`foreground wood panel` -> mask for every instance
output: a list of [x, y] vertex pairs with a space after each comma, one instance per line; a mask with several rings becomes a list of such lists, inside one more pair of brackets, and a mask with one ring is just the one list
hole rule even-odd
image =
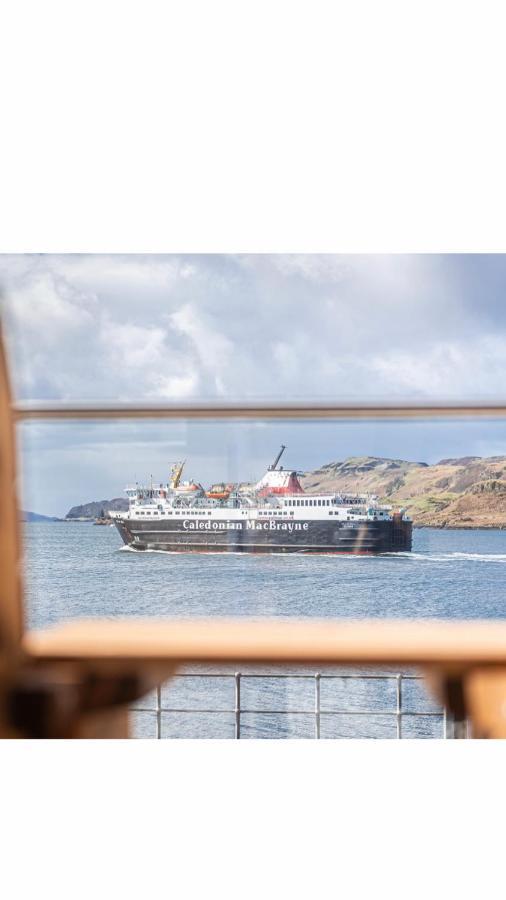
[[[296, 664], [338, 665], [415, 666], [421, 668], [431, 689], [447, 707], [459, 725], [456, 729], [461, 736], [466, 735], [465, 718], [471, 718], [474, 737], [506, 738], [506, 621], [435, 622], [377, 621], [356, 622], [336, 621], [154, 620], [119, 620], [118, 622], [95, 620], [68, 623], [42, 632], [28, 632], [22, 644], [34, 669], [58, 671], [58, 667], [71, 673], [68, 686], [81, 684], [81, 696], [88, 696], [81, 713], [67, 724], [65, 736], [125, 736], [126, 720], [114, 707], [118, 687], [126, 678], [131, 700], [169, 678], [177, 667], [190, 664], [249, 663], [276, 665]], [[90, 691], [82, 693], [91, 672], [94, 680]], [[93, 705], [110, 705], [93, 715]]]
[[129, 662], [168, 664], [238, 662], [282, 664], [288, 663], [402, 665], [446, 667], [457, 670], [473, 666], [506, 665], [506, 621], [442, 622], [373, 621], [355, 622], [324, 620], [295, 621], [195, 620], [190, 621], [145, 619], [112, 622], [104, 620], [75, 621], [41, 632], [27, 632], [22, 645], [32, 659], [45, 662], [90, 660], [95, 665], [123, 665]]

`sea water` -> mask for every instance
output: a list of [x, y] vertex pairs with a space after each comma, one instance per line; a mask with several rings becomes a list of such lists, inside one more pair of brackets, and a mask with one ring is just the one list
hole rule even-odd
[[[412, 552], [377, 556], [340, 556], [216, 554], [203, 555], [136, 552], [124, 547], [115, 528], [84, 523], [29, 523], [25, 527], [26, 624], [33, 629], [82, 617], [208, 617], [377, 618], [446, 619], [503, 618], [506, 613], [506, 531], [414, 529]], [[314, 668], [284, 670], [309, 678], [274, 679], [277, 670], [263, 667], [266, 677], [242, 681], [241, 707], [250, 711], [241, 715], [241, 737], [312, 737], [314, 733]], [[369, 736], [396, 737], [396, 718], [372, 713], [395, 709], [395, 681], [351, 681], [339, 678], [320, 682], [321, 710], [339, 710], [341, 715], [321, 714], [321, 737]], [[162, 731], [165, 737], [231, 737], [234, 733], [234, 678], [175, 679], [162, 689], [163, 707], [175, 709], [199, 708], [201, 713], [164, 713]], [[442, 722], [435, 703], [428, 698], [419, 682], [403, 683], [403, 708], [432, 713], [424, 718], [403, 716], [403, 736], [433, 737], [442, 735]], [[155, 712], [135, 712], [136, 734], [143, 736], [155, 736]], [[370, 711], [370, 716], [345, 716], [346, 711]], [[152, 696], [138, 705], [151, 710], [155, 703]], [[192, 671], [211, 673], [216, 670], [192, 667]], [[220, 672], [233, 674], [233, 666], [219, 668]]]

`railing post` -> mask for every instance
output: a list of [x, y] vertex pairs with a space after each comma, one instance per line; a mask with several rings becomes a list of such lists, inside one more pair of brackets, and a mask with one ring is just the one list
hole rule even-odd
[[397, 735], [397, 739], [402, 739], [402, 674], [397, 674], [396, 679], [396, 717]]
[[241, 672], [236, 672], [234, 677], [235, 685], [235, 739], [240, 739], [241, 717], [241, 709], [240, 705], [241, 701]]
[[315, 739], [320, 739], [320, 715], [321, 711], [320, 696], [320, 689], [321, 677], [320, 673], [316, 673], [315, 676]]
[[161, 718], [162, 714], [161, 691], [161, 686], [159, 683], [156, 688], [156, 738], [161, 740]]

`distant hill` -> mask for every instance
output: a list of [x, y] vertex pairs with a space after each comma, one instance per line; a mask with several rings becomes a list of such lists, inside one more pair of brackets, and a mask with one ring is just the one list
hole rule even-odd
[[392, 505], [405, 507], [417, 525], [444, 527], [495, 527], [506, 528], [506, 456], [446, 458], [431, 466], [425, 463], [365, 456], [349, 458], [343, 461], [331, 462], [301, 477], [301, 483], [306, 491], [334, 491], [369, 492], [377, 495], [383, 501]]
[[66, 515], [65, 519], [80, 519], [85, 518], [92, 519], [99, 518], [103, 509], [106, 514], [109, 510], [118, 511], [128, 511], [128, 500], [125, 498], [115, 498], [111, 500], [94, 501], [81, 505], [72, 507]]
[[21, 514], [22, 521], [27, 522], [61, 522], [64, 520], [59, 518], [47, 516], [39, 514], [29, 511], [22, 511]]

